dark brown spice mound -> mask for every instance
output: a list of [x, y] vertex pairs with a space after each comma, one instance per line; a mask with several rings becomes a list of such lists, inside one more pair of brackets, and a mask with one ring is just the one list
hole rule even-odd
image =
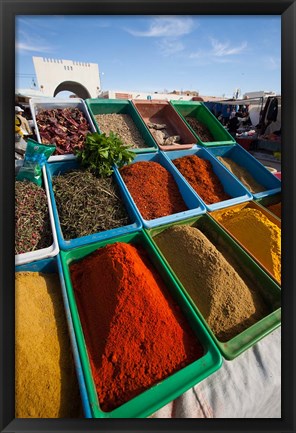
[[203, 142], [211, 142], [215, 141], [215, 140], [208, 128], [202, 123], [197, 120], [196, 118], [188, 116], [186, 119], [187, 122]]

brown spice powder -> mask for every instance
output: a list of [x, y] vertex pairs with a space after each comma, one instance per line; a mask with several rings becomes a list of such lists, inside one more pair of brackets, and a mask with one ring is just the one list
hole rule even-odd
[[236, 176], [251, 193], [255, 194], [263, 191], [267, 189], [266, 188], [257, 182], [253, 177], [246, 169], [235, 162], [231, 159], [226, 157], [217, 156], [217, 159], [231, 172]]
[[17, 272], [15, 278], [15, 411], [15, 417], [20, 418], [48, 418], [79, 417], [81, 408], [81, 402], [71, 350], [68, 331], [61, 293], [59, 278], [57, 274], [43, 274], [36, 272]]
[[194, 117], [188, 116], [186, 116], [186, 120], [191, 127], [203, 142], [211, 142], [216, 141], [208, 128], [208, 127], [199, 121]]
[[154, 237], [155, 241], [186, 290], [193, 300], [213, 332], [220, 341], [228, 341], [255, 323], [268, 314], [268, 309], [260, 295], [247, 285], [235, 270], [218, 250], [199, 229], [189, 226], [176, 226], [171, 227]]
[[108, 114], [99, 114], [94, 116], [97, 122], [100, 129], [103, 133], [110, 134], [111, 131], [118, 134], [124, 143], [131, 148], [143, 148], [147, 147], [145, 142], [132, 118], [129, 114], [113, 113]]
[[270, 211], [279, 218], [281, 218], [281, 202], [278, 203], [273, 205], [267, 206], [267, 209]]

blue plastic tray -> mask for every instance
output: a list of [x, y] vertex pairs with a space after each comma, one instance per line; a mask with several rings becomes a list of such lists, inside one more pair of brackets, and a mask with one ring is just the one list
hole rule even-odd
[[85, 383], [84, 377], [74, 330], [65, 283], [60, 256], [58, 255], [51, 258], [43, 259], [33, 262], [15, 267], [15, 272], [27, 272], [59, 273], [59, 275], [64, 306], [70, 339], [76, 372], [79, 386], [83, 409], [85, 418], [92, 418], [90, 406]]
[[[233, 198], [212, 204], [207, 204], [202, 201], [208, 211], [212, 211], [236, 204], [252, 200], [253, 196], [243, 185], [239, 180], [235, 177], [205, 148], [199, 146], [198, 148], [176, 152], [167, 152], [164, 156], [169, 160], [172, 165], [174, 159], [190, 155], [196, 155], [202, 159], [210, 161], [214, 172], [222, 183], [225, 192]], [[202, 200], [200, 197], [180, 173], [174, 165], [174, 167], [179, 174], [200, 200]]]
[[62, 231], [52, 184], [52, 177], [66, 172], [73, 169], [79, 169], [81, 167], [77, 161], [64, 162], [47, 164], [46, 166], [49, 188], [51, 199], [59, 246], [63, 250], [68, 250], [76, 247], [93, 243], [99, 240], [109, 239], [122, 234], [131, 233], [139, 230], [142, 228], [142, 224], [135, 211], [129, 199], [122, 191], [121, 185], [119, 185], [119, 190], [127, 212], [131, 220], [131, 224], [97, 233], [69, 240], [65, 240]]
[[[137, 214], [142, 223], [143, 227], [150, 228], [176, 221], [178, 221], [188, 217], [202, 214], [206, 212], [206, 208], [202, 201], [187, 183], [171, 163], [164, 155], [164, 152], [161, 151], [155, 154], [137, 155], [133, 162], [134, 163], [141, 161], [151, 161], [159, 163], [171, 173], [177, 183], [180, 193], [189, 209], [187, 211], [179, 212], [171, 215], [153, 219], [154, 220], [147, 220], [143, 218], [127, 187], [120, 174], [119, 170], [115, 166], [115, 175], [125, 192], [127, 197], [132, 203]], [[174, 152], [179, 155], [181, 151]], [[143, 189], [146, 187], [143, 184]]]
[[[208, 148], [206, 149], [216, 157], [220, 156], [229, 158], [247, 170], [259, 184], [260, 184], [267, 189], [263, 191], [252, 195], [256, 199], [272, 195], [277, 193], [281, 191], [281, 181], [274, 176], [269, 170], [240, 145], [236, 144], [232, 146], [225, 146]], [[221, 162], [217, 160], [219, 163]]]

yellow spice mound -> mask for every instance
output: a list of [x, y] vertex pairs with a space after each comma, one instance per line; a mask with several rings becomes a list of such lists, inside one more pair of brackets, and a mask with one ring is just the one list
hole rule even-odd
[[267, 218], [262, 212], [256, 209], [246, 207], [239, 210], [231, 209], [219, 215], [218, 219], [231, 234], [236, 237], [239, 242], [272, 274], [279, 283], [281, 282], [281, 229]]
[[41, 274], [37, 272], [17, 272], [15, 278], [15, 418], [48, 418], [75, 417], [79, 416], [80, 406], [80, 399], [70, 344], [58, 275], [54, 274]]

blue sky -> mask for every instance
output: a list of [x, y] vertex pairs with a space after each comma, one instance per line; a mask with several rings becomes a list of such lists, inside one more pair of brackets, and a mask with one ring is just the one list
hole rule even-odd
[[239, 88], [242, 95], [247, 92], [260, 90], [281, 92], [281, 16], [162, 16], [104, 16], [18, 16], [16, 20], [16, 88], [30, 88], [35, 74], [32, 56], [37, 56], [85, 62], [97, 63], [101, 74], [103, 90], [150, 91], [196, 90], [203, 95], [232, 97], [235, 89]]

